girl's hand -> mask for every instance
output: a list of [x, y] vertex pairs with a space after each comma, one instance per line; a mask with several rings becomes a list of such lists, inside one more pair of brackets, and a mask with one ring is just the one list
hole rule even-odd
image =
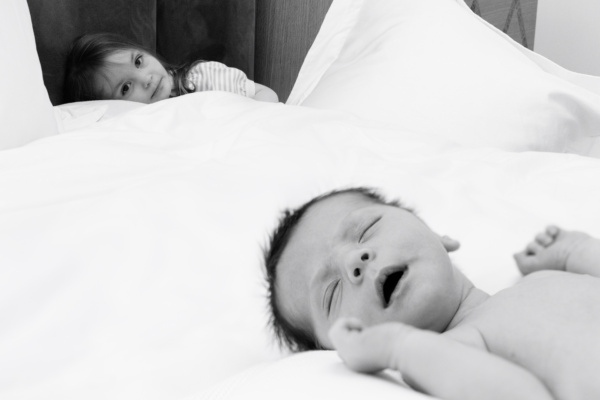
[[353, 318], [340, 318], [332, 327], [329, 332], [330, 339], [342, 360], [353, 370], [366, 373], [374, 373], [387, 368], [395, 368], [398, 364], [396, 359], [398, 344], [403, 340], [405, 336], [416, 328], [401, 323], [391, 322], [369, 327], [365, 327], [360, 320]]
[[278, 102], [278, 97], [276, 93], [271, 89], [263, 85], [256, 83], [255, 84], [255, 94], [254, 99], [259, 101], [272, 102]]

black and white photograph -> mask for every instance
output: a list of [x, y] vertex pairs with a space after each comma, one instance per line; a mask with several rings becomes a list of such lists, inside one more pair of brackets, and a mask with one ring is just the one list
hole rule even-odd
[[600, 400], [600, 0], [0, 0], [0, 400], [365, 400]]

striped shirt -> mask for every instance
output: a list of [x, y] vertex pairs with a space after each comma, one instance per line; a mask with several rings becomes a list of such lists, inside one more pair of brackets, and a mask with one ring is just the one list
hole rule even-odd
[[255, 85], [253, 81], [248, 79], [244, 72], [238, 69], [229, 67], [221, 63], [212, 61], [206, 62], [199, 62], [191, 68], [186, 77], [187, 81], [194, 84], [196, 92], [203, 91], [225, 91], [234, 93], [249, 97], [254, 97], [255, 93]]

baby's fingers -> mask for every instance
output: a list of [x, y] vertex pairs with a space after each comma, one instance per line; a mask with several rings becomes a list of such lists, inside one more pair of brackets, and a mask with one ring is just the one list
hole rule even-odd
[[537, 253], [532, 253], [529, 248], [519, 253], [514, 253], [513, 257], [521, 273], [524, 275], [540, 270], [539, 259], [534, 255]]
[[334, 323], [329, 332], [329, 336], [334, 346], [337, 350], [341, 345], [348, 342], [348, 336], [354, 333], [361, 333], [364, 327], [361, 321], [355, 318], [340, 318]]
[[552, 237], [553, 240], [556, 239], [556, 238], [560, 232], [560, 228], [558, 226], [552, 225], [550, 225], [546, 227], [546, 234], [547, 234]]
[[347, 331], [356, 331], [360, 332], [364, 329], [364, 325], [358, 318], [350, 317], [343, 317], [339, 319], [338, 319], [334, 325], [334, 326], [338, 325], [339, 326]]
[[552, 225], [548, 225], [544, 231], [536, 235], [535, 240], [536, 242], [544, 247], [547, 247], [554, 243], [557, 238], [558, 234], [560, 233], [560, 229], [556, 226]]
[[520, 271], [524, 275], [534, 272], [540, 269], [537, 255], [545, 249], [541, 244], [536, 241], [531, 241], [523, 251], [514, 254], [513, 257]]
[[390, 360], [390, 348], [393, 336], [388, 327], [382, 325], [368, 328], [363, 325], [360, 320], [353, 318], [342, 318], [335, 322], [329, 332], [330, 338], [334, 347], [347, 366], [356, 371], [361, 372], [371, 373], [379, 371], [388, 367]]
[[526, 255], [530, 256], [534, 256], [541, 252], [545, 247], [537, 241], [533, 241], [528, 244], [525, 250]]
[[546, 247], [553, 243], [555, 238], [546, 232], [543, 232], [536, 235], [535, 239], [537, 243], [545, 247]]

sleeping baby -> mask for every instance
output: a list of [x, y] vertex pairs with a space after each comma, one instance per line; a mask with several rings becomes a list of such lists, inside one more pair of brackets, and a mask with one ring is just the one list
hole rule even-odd
[[600, 399], [600, 261], [600, 241], [586, 234], [550, 227], [536, 237], [524, 251], [515, 255], [518, 266], [526, 276], [517, 284], [492, 296], [475, 287], [451, 262], [448, 253], [458, 249], [460, 243], [446, 236], [438, 236], [410, 210], [396, 201], [387, 201], [377, 192], [364, 188], [353, 188], [327, 193], [313, 199], [297, 209], [286, 211], [272, 235], [265, 256], [273, 328], [280, 341], [295, 351], [314, 349], [336, 349], [347, 365], [360, 372], [374, 372], [388, 368], [398, 370], [406, 382], [416, 390], [444, 399]]

